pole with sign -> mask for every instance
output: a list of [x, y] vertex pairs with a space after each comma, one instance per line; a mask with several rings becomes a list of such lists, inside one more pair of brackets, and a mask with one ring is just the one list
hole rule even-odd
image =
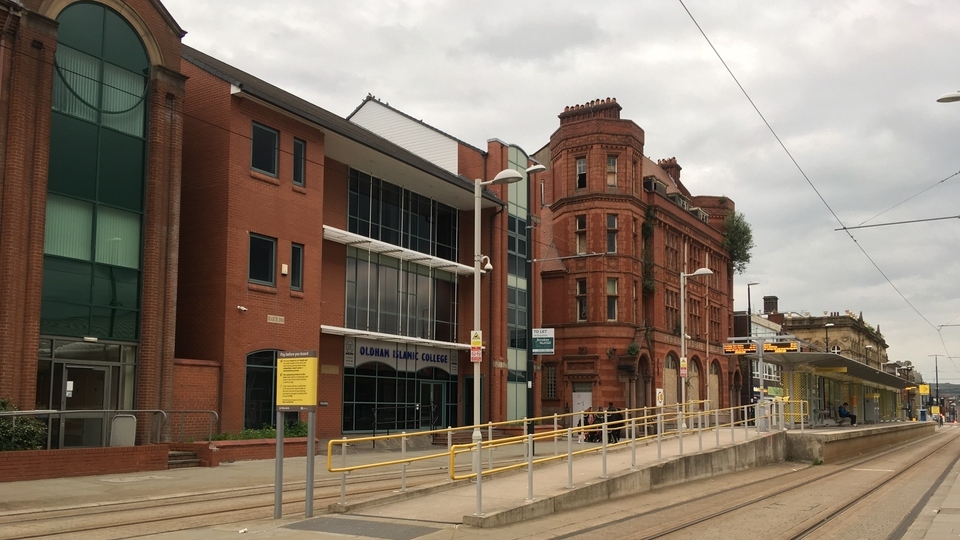
[[313, 517], [314, 460], [315, 454], [315, 433], [317, 398], [318, 368], [318, 355], [316, 351], [278, 352], [277, 364], [276, 411], [276, 450], [274, 518], [279, 520], [282, 516], [283, 441], [284, 422], [283, 418], [284, 412], [301, 411], [308, 411], [308, 426], [305, 517]]

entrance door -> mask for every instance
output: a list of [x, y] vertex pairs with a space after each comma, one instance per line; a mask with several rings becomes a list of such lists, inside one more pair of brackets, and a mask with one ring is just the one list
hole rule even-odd
[[444, 428], [448, 425], [446, 419], [446, 408], [444, 388], [444, 383], [436, 382], [421, 382], [420, 399], [420, 403], [421, 427], [428, 427], [432, 429]]
[[[66, 411], [99, 411], [106, 409], [109, 372], [107, 367], [98, 367], [66, 365], [63, 370], [61, 405], [60, 409]], [[61, 415], [60, 427], [59, 448], [104, 446], [106, 439], [104, 413], [100, 412]]]
[[[573, 412], [580, 413], [588, 407], [592, 407], [592, 391], [576, 391], [576, 389], [572, 393]], [[573, 418], [573, 426], [582, 425], [582, 414], [576, 414]]]

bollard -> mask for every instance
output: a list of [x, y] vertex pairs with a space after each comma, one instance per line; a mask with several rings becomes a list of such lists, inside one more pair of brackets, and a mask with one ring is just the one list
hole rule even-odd
[[681, 413], [680, 405], [678, 403], [677, 408], [677, 425], [678, 433], [679, 455], [682, 456], [684, 455], [683, 449], [683, 445], [684, 427], [686, 420]]
[[608, 432], [607, 418], [605, 414], [604, 422], [602, 423], [601, 436], [601, 441], [602, 449], [601, 447], [602, 459], [602, 471], [601, 478], [605, 479], [608, 478], [607, 471], [607, 454]]
[[559, 430], [558, 417], [557, 413], [554, 413], [553, 418], [554, 442], [554, 455], [557, 456], [559, 455], [557, 446], [558, 438], [557, 434]]
[[714, 416], [715, 414], [714, 421], [716, 437], [716, 448], [720, 448], [720, 430], [719, 413], [719, 409], [715, 409]]
[[[631, 470], [637, 470], [636, 461], [636, 437], [632, 435], [631, 440], [631, 453], [632, 451], [631, 460]], [[636, 419], [631, 417], [631, 434], [635, 435], [636, 431]]]
[[703, 451], [703, 426], [702, 422], [703, 420], [702, 415], [702, 411], [697, 411], [698, 432], [698, 436], [699, 452], [702, 453]]
[[568, 474], [568, 482], [566, 488], [569, 489], [573, 489], [573, 478], [572, 439], [572, 435], [573, 431], [572, 427], [567, 427], [567, 452]]
[[661, 410], [657, 415], [657, 457], [658, 461], [662, 461], [662, 444], [663, 422], [663, 418], [662, 407]]

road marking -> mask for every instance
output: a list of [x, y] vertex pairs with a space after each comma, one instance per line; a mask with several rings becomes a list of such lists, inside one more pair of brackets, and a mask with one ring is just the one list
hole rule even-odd
[[852, 469], [856, 471], [879, 472], [895, 472], [894, 470], [876, 469]]

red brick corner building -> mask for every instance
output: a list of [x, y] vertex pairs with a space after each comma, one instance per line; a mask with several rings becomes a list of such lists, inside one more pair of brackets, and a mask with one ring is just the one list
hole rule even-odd
[[734, 208], [734, 202], [723, 196], [693, 196], [680, 180], [681, 167], [674, 158], [654, 162], [644, 156], [644, 131], [632, 121], [620, 118], [621, 105], [609, 98], [565, 108], [550, 143], [533, 156], [550, 167], [543, 176], [542, 200], [532, 205], [541, 225], [539, 241], [534, 243], [535, 273], [542, 278], [542, 289], [535, 291], [535, 312], [543, 317], [541, 326], [555, 329], [555, 355], [541, 357], [543, 414], [577, 411], [589, 406], [643, 407], [656, 405], [657, 388], [663, 390], [665, 405], [679, 402], [680, 393], [680, 274], [708, 267], [714, 274], [687, 278], [687, 400], [710, 400], [710, 408], [736, 406], [741, 377], [736, 366], [723, 355], [722, 345], [732, 333], [732, 268], [728, 252], [723, 245], [723, 220]]

